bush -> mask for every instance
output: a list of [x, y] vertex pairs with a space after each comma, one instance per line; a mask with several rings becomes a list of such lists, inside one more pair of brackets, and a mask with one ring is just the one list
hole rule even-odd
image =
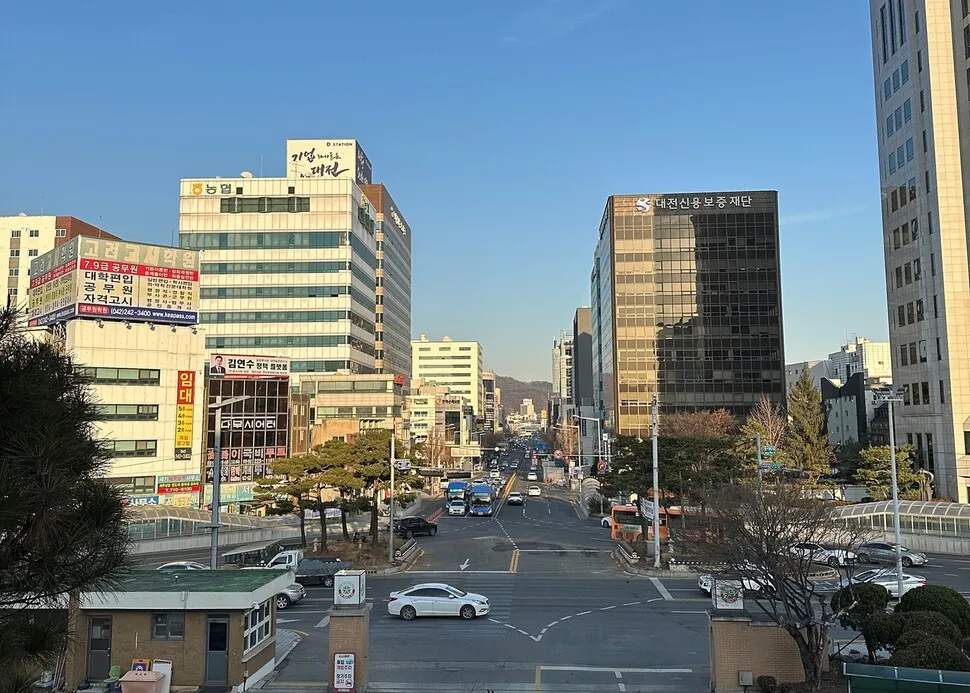
[[587, 508], [590, 514], [595, 515], [602, 515], [610, 511], [610, 506], [609, 502], [599, 496], [592, 496], [587, 502]]
[[896, 651], [888, 661], [889, 666], [965, 672], [970, 671], [970, 660], [961, 650], [940, 638], [930, 637], [914, 643], [910, 646]]
[[796, 689], [793, 683], [784, 682], [778, 685], [777, 689], [777, 693], [795, 693]]
[[912, 590], [903, 595], [895, 609], [896, 613], [920, 611], [930, 611], [940, 613], [948, 619], [958, 627], [962, 635], [970, 637], [970, 603], [958, 592], [951, 588], [939, 585], [927, 585]]
[[866, 623], [875, 615], [885, 614], [890, 599], [888, 591], [881, 585], [870, 583], [864, 583], [841, 589], [833, 595], [830, 604], [834, 612], [839, 612], [855, 603], [850, 609], [842, 613], [839, 620], [843, 628], [850, 628], [856, 630], [862, 630]]
[[945, 616], [935, 611], [913, 611], [893, 614], [892, 619], [897, 622], [896, 633], [896, 639], [889, 643], [899, 650], [908, 647], [913, 643], [914, 639], [931, 637], [940, 639], [958, 648], [962, 647], [963, 637], [958, 628]]
[[764, 693], [776, 693], [778, 686], [776, 678], [769, 675], [762, 675], [757, 678], [757, 683], [761, 692]]

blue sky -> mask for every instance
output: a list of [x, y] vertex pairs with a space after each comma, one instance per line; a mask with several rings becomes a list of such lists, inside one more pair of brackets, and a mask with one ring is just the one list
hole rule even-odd
[[358, 4], [297, 0], [285, 2], [137, 3], [103, 0], [93, 3], [42, 1], [7, 6], [0, 122], [0, 213], [72, 214], [131, 240], [169, 244], [177, 227], [178, 179], [262, 171], [265, 176], [283, 176], [286, 138], [357, 137], [413, 228], [413, 333], [481, 341], [489, 368], [520, 378], [549, 380], [552, 339], [570, 324], [575, 306], [589, 304], [589, 275], [599, 219], [608, 194], [768, 188], [780, 190], [786, 360], [824, 357], [851, 336], [888, 337], [867, 3], [827, 0], [806, 4], [771, 0], [660, 2], [648, 0], [372, 0]]

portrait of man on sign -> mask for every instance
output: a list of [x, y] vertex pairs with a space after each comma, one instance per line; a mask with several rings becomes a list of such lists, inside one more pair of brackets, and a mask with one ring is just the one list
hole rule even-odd
[[227, 373], [223, 361], [223, 356], [217, 355], [212, 358], [209, 369], [209, 375], [215, 377], [222, 377]]

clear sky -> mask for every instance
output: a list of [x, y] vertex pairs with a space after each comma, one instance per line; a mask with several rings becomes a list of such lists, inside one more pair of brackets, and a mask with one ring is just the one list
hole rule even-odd
[[4, 56], [0, 61], [0, 213], [71, 214], [132, 240], [170, 244], [177, 225], [179, 178], [235, 175], [244, 170], [282, 177], [286, 138], [358, 138], [373, 163], [375, 182], [385, 182], [413, 229], [413, 333], [481, 341], [489, 368], [523, 379], [550, 379], [552, 342], [560, 329], [569, 329], [575, 306], [589, 304], [589, 275], [599, 220], [608, 194], [773, 188], [780, 191], [786, 360], [822, 359], [852, 335], [888, 338], [867, 2], [826, 0], [804, 3], [777, 0], [487, 0], [370, 0], [366, 2], [217, 0], [209, 3], [39, 0], [5, 6]]

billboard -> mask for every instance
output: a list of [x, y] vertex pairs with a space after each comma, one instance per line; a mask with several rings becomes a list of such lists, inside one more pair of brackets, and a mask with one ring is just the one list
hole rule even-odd
[[287, 140], [287, 161], [286, 176], [293, 178], [318, 178], [341, 179], [350, 178], [360, 185], [372, 183], [372, 165], [359, 143], [353, 139], [326, 140], [318, 139], [301, 139], [299, 140]]
[[176, 405], [176, 416], [175, 445], [174, 457], [176, 461], [182, 461], [191, 460], [193, 439], [194, 417], [195, 371], [178, 371], [178, 383]]
[[30, 326], [42, 326], [74, 317], [83, 317], [192, 326], [198, 322], [199, 286], [199, 255], [197, 251], [81, 236], [32, 261], [28, 317]]
[[288, 358], [273, 357], [250, 355], [235, 355], [220, 353], [214, 353], [210, 355], [207, 371], [209, 378], [234, 379], [289, 379], [290, 363]]

